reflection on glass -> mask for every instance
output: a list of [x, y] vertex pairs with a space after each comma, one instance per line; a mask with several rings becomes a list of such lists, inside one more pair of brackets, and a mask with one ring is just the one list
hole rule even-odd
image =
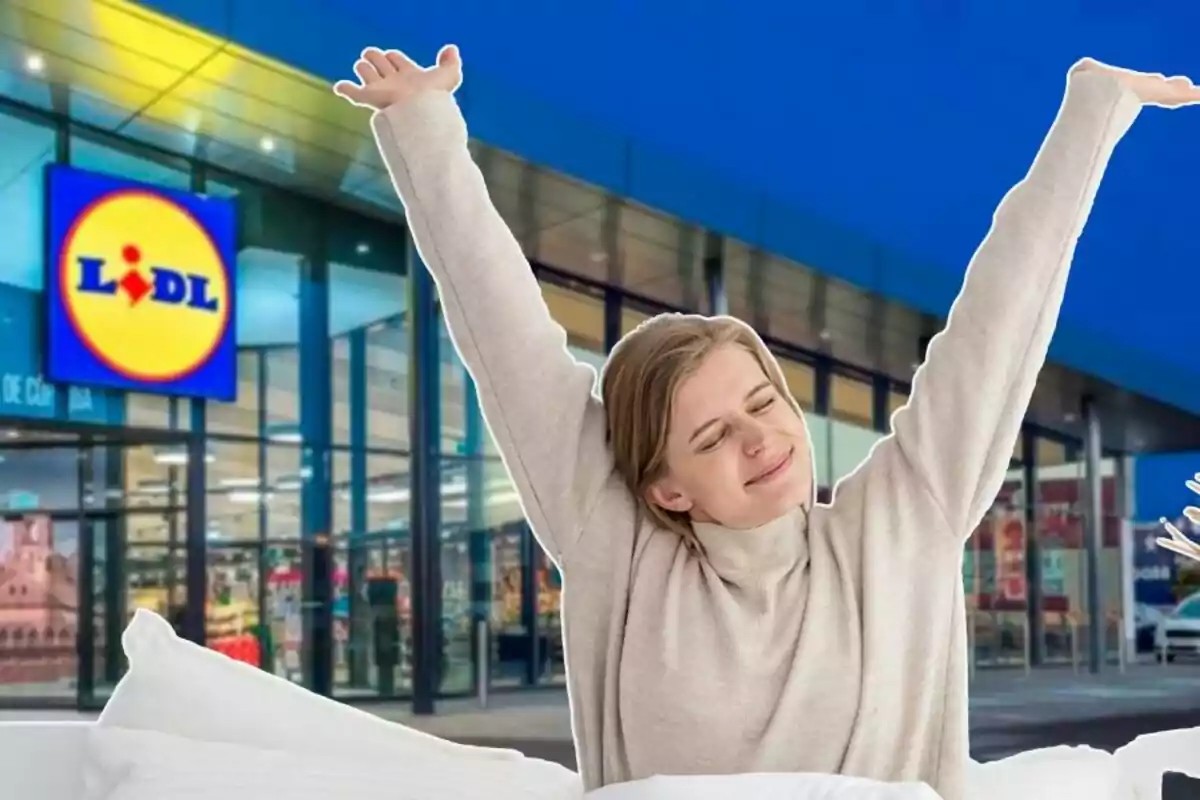
[[442, 531], [441, 562], [442, 582], [442, 651], [441, 692], [458, 693], [469, 691], [474, 679], [472, 653], [474, 630], [471, 611], [472, 566], [468, 546], [468, 531], [465, 525], [444, 524]]
[[145, 152], [115, 140], [100, 141], [91, 139], [76, 132], [72, 138], [70, 152], [72, 166], [179, 190], [189, 190], [191, 182], [190, 169], [182, 159], [153, 159], [146, 157]]
[[302, 681], [304, 644], [303, 629], [303, 575], [299, 547], [281, 545], [268, 548], [266, 558], [268, 568], [265, 589], [266, 624], [262, 627], [263, 639], [262, 645], [266, 658], [264, 666], [279, 676], [298, 682]]
[[493, 580], [491, 620], [493, 646], [492, 651], [491, 678], [494, 685], [511, 686], [520, 684], [524, 679], [529, 651], [529, 638], [532, 634], [528, 628], [523, 613], [524, 566], [522, 560], [522, 532], [526, 526], [518, 522], [493, 529], [490, 534], [492, 538]]
[[831, 376], [830, 391], [831, 416], [840, 421], [851, 423], [864, 428], [871, 429], [873, 421], [873, 385], [867, 381], [836, 373]]
[[978, 665], [999, 666], [1024, 666], [1031, 659], [1028, 619], [1029, 594], [1027, 585], [1025, 495], [1020, 469], [1012, 471], [997, 496], [992, 507], [969, 541], [964, 560], [964, 577], [972, 623], [975, 659]]
[[409, 691], [411, 653], [408, 644], [411, 623], [407, 563], [408, 554], [409, 492], [408, 460], [405, 456], [386, 453], [338, 450], [333, 455], [333, 521], [336, 534], [334, 602], [335, 648], [334, 659], [335, 691], [339, 696], [392, 695]]
[[0, 697], [73, 697], [78, 669], [75, 642], [78, 620], [78, 525], [72, 522], [52, 521], [48, 515], [37, 514], [0, 522]]
[[79, 504], [78, 448], [53, 446], [29, 448], [5, 448], [0, 445], [0, 509], [9, 512], [23, 512], [35, 510], [76, 510]]
[[182, 431], [191, 430], [190, 400], [185, 398], [172, 398], [148, 395], [130, 392], [124, 396], [124, 422], [131, 427], [154, 428]]
[[5, 221], [5, 244], [0, 250], [0, 283], [20, 289], [41, 291], [43, 284], [43, 166], [53, 160], [55, 152], [55, 134], [51, 127], [37, 125], [12, 116], [0, 114], [0, 141], [5, 142], [0, 154], [0, 218]]
[[812, 365], [800, 362], [784, 357], [778, 357], [778, 363], [790, 393], [804, 411], [811, 411], [815, 406], [816, 372]]
[[257, 542], [260, 538], [260, 506], [268, 500], [269, 490], [265, 489], [259, 476], [259, 443], [212, 441], [208, 449], [211, 457], [206, 470], [207, 487], [206, 537], [213, 547], [232, 542]]
[[260, 381], [264, 380], [262, 364], [262, 351], [257, 348], [239, 347], [237, 358], [237, 396], [234, 403], [209, 403], [206, 410], [206, 423], [209, 434], [231, 434], [258, 438], [260, 434], [259, 427], [259, 395]]
[[[183, 554], [164, 543], [159, 545], [143, 544], [128, 546], [125, 551], [125, 564], [120, 566], [123, 570], [128, 593], [126, 609], [119, 609], [118, 613], [130, 618], [137, 609], [147, 609], [168, 619], [177, 624], [181, 606], [186, 590]], [[104, 575], [120, 577], [120, 573], [105, 571]], [[97, 588], [101, 586], [105, 579], [96, 581]], [[98, 535], [95, 540], [98, 544], [102, 540]]]
[[300, 418], [300, 372], [298, 347], [283, 347], [273, 347], [266, 350], [264, 367], [267, 377], [267, 423], [266, 438], [279, 442], [298, 442], [299, 433], [298, 426]]
[[674, 307], [696, 308], [699, 298], [704, 296], [703, 276], [704, 234], [700, 229], [685, 225], [674, 219], [658, 213], [631, 206], [624, 206], [621, 210], [617, 245], [621, 254], [622, 282], [625, 287], [650, 299]]
[[[333, 442], [359, 447], [407, 447], [407, 342], [403, 316], [407, 299], [406, 274], [408, 253], [402, 230], [349, 215], [336, 215], [329, 227], [329, 328], [331, 337], [333, 392]], [[362, 414], [359, 429], [351, 430], [357, 414]]]
[[439, 315], [441, 375], [440, 395], [441, 403], [441, 435], [443, 451], [449, 454], [468, 455], [464, 449], [467, 435], [467, 420], [469, 400], [467, 388], [468, 375], [449, 336], [444, 318]]
[[539, 651], [544, 661], [544, 667], [541, 673], [541, 682], [557, 684], [564, 683], [566, 678], [565, 651], [563, 645], [561, 615], [562, 579], [559, 572], [540, 547], [535, 547], [535, 568], [536, 613], [538, 618], [538, 629], [542, 634], [542, 640], [539, 644]]
[[565, 288], [542, 280], [541, 287], [543, 298], [553, 319], [566, 331], [569, 345], [598, 352], [604, 352], [604, 303], [602, 298]]
[[[114, 460], [123, 459], [124, 502], [118, 504], [131, 509], [164, 507], [183, 504], [186, 500], [186, 480], [188, 452], [184, 444], [172, 445], [150, 445], [109, 448], [103, 459]], [[214, 455], [210, 449], [206, 456], [206, 462], [213, 463]], [[93, 473], [98, 473], [98, 463]]]
[[[147, 609], [167, 619], [178, 632], [182, 632], [182, 617], [186, 602], [185, 563], [181, 547], [154, 537], [149, 531], [162, 532], [167, 526], [160, 515], [99, 517], [92, 522], [93, 564], [93, 608], [95, 617], [94, 700], [109, 696], [124, 673], [125, 661], [120, 636], [137, 609]], [[182, 519], [178, 519], [173, 527], [182, 528]], [[135, 534], [141, 543], [133, 544]]]
[[621, 315], [621, 335], [624, 336], [631, 332], [644, 322], [652, 318], [653, 315], [630, 307], [626, 305], [622, 308]]
[[267, 627], [261, 624], [260, 612], [261, 588], [258, 546], [242, 546], [214, 547], [208, 550], [207, 596], [205, 601], [206, 619], [206, 643], [209, 648], [236, 660], [256, 666], [262, 663], [263, 641], [269, 637]]
[[830, 472], [834, 484], [854, 471], [867, 458], [874, 444], [884, 435], [870, 428], [833, 419], [828, 422], [828, 433], [831, 440], [829, 451], [831, 457]]
[[[409, 540], [406, 532], [400, 535], [381, 533], [369, 535], [352, 546], [364, 549], [362, 592], [352, 591], [347, 578], [347, 605], [355, 603], [353, 614], [347, 607], [347, 619], [358, 617], [366, 622], [362, 631], [348, 631], [341, 669], [335, 664], [335, 676], [340, 672], [348, 678], [346, 685], [337, 686], [338, 695], [355, 696], [369, 694], [384, 697], [394, 697], [411, 692], [412, 660], [412, 617]], [[352, 667], [363, 671], [357, 674], [351, 673]]]
[[299, 539], [301, 532], [301, 509], [303, 488], [311, 477], [311, 471], [302, 465], [302, 454], [300, 446], [287, 444], [272, 445], [266, 448], [266, 480], [260, 500], [264, 506], [265, 520], [265, 536], [268, 540], [291, 541]]

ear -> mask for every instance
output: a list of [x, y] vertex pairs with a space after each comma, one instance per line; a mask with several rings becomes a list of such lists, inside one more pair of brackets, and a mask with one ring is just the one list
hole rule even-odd
[[669, 479], [665, 478], [654, 483], [646, 490], [645, 497], [648, 503], [672, 512], [683, 513], [690, 511], [694, 504], [688, 496], [677, 490]]

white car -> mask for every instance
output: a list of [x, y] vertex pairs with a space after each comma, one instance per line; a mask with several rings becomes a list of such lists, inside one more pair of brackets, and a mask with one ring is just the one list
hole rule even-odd
[[1177, 656], [1200, 657], [1200, 593], [1194, 593], [1181, 602], [1159, 622], [1155, 637], [1155, 649], [1158, 660], [1174, 661]]

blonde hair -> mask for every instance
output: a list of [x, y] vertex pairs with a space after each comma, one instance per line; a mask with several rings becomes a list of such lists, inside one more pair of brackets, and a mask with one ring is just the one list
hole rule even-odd
[[663, 313], [644, 322], [620, 340], [609, 356], [602, 371], [601, 394], [607, 417], [608, 437], [616, 468], [646, 515], [663, 527], [678, 533], [692, 551], [702, 552], [687, 514], [661, 508], [647, 501], [647, 490], [665, 474], [668, 431], [673, 398], [682, 380], [693, 374], [705, 357], [714, 350], [724, 346], [740, 346], [755, 357], [766, 376], [799, 416], [802, 410], [791, 395], [776, 360], [753, 329], [736, 318]]

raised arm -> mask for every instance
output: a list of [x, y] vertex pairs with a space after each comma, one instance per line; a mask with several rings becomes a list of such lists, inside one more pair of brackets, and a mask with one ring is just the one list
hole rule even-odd
[[470, 156], [465, 122], [452, 94], [459, 82], [457, 52], [444, 49], [434, 70], [420, 70], [399, 53], [368, 50], [356, 68], [363, 87], [338, 85], [338, 93], [377, 110], [371, 122], [377, 145], [404, 206], [417, 249], [437, 284], [449, 333], [478, 389], [481, 408], [538, 540], [560, 567], [567, 561], [593, 496], [611, 468], [602, 409], [594, 394], [595, 372], [569, 355], [565, 331], [552, 319], [523, 251], [492, 204], [483, 178]]
[[1195, 93], [1188, 81], [1185, 88], [1159, 77], [1114, 70], [1089, 60], [1080, 63], [1069, 73], [1066, 94], [1055, 121], [1026, 177], [1006, 195], [995, 214], [991, 229], [970, 263], [964, 283], [944, 330], [931, 340], [925, 362], [917, 371], [910, 400], [893, 418], [893, 434], [877, 446], [861, 471], [864, 479], [883, 464], [893, 486], [898, 482], [921, 492], [939, 517], [928, 524], [959, 539], [967, 538], [992, 504], [1005, 479], [1013, 448], [1054, 332], [1076, 246], [1114, 147], [1134, 122], [1143, 103], [1174, 105], [1195, 101], [1194, 95], [1172, 104], [1171, 91]]

